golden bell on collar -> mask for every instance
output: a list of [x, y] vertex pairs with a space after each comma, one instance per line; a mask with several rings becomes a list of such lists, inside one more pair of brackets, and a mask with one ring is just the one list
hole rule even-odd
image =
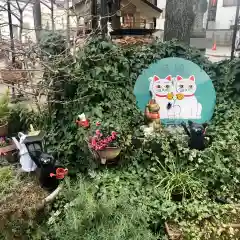
[[180, 93], [176, 94], [176, 96], [178, 100], [182, 100], [184, 98], [184, 94]]
[[167, 95], [167, 99], [170, 100], [172, 100], [174, 96], [174, 94], [172, 93], [168, 93]]

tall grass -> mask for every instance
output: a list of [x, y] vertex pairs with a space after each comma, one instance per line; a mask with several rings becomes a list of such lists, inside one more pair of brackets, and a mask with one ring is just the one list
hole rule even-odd
[[198, 179], [194, 176], [194, 169], [185, 169], [178, 163], [180, 159], [176, 158], [176, 162], [173, 160], [170, 161], [168, 167], [167, 165], [167, 169], [160, 161], [158, 161], [160, 166], [158, 171], [162, 174], [156, 177], [159, 178], [159, 184], [155, 187], [163, 189], [164, 195], [164, 197], [168, 199], [168, 200], [172, 200], [172, 199], [174, 195], [179, 195], [182, 200], [186, 199], [186, 197], [192, 197], [192, 198], [202, 194], [203, 188], [203, 183]]
[[142, 209], [131, 205], [125, 195], [117, 199], [104, 199], [96, 200], [94, 196], [95, 189], [93, 185], [85, 182], [81, 178], [76, 185], [65, 190], [64, 195], [67, 196], [71, 196], [75, 195], [73, 199], [64, 206], [61, 211], [57, 210], [51, 217], [48, 222], [50, 228], [51, 238], [62, 240], [68, 239], [75, 240], [83, 239], [86, 240], [128, 240], [157, 239], [148, 228], [147, 223], [146, 212]]
[[[0, 167], [0, 200], [7, 194], [11, 192], [14, 187], [16, 187], [19, 183], [19, 178], [16, 174], [13, 168], [9, 166], [3, 166], [5, 167]], [[1, 157], [0, 159], [1, 161]]]

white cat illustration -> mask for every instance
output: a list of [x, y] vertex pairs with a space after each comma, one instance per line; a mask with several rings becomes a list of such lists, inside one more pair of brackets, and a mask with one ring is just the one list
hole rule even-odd
[[202, 106], [197, 100], [194, 94], [197, 87], [195, 82], [195, 78], [193, 75], [186, 79], [185, 79], [178, 75], [175, 79], [170, 75], [162, 79], [155, 75], [148, 80], [150, 80], [149, 91], [151, 92], [152, 96], [160, 106], [160, 119], [201, 119]]
[[174, 86], [172, 80], [172, 76], [170, 75], [165, 78], [162, 79], [155, 75], [152, 77], [148, 79], [150, 80], [149, 91], [151, 92], [152, 96], [152, 98], [156, 100], [156, 101], [160, 107], [160, 118], [162, 119], [166, 119], [173, 118], [174, 116], [174, 109], [173, 107], [169, 108], [167, 107], [169, 103], [173, 106], [173, 100], [170, 100], [167, 98], [168, 94], [173, 94], [174, 90]]
[[175, 118], [186, 119], [201, 119], [202, 106], [197, 100], [196, 96], [194, 95], [196, 91], [197, 87], [196, 85], [195, 78], [193, 75], [186, 79], [185, 79], [178, 75], [175, 79], [175, 87], [176, 91], [175, 93], [176, 97], [176, 101], [175, 104], [179, 106], [181, 110], [180, 115]]

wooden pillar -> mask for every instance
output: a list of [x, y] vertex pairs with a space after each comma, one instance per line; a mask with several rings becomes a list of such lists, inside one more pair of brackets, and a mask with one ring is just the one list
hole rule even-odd
[[136, 28], [140, 28], [141, 19], [140, 14], [140, 12], [138, 11], [136, 11], [135, 16], [135, 20], [134, 27]]
[[156, 29], [156, 24], [157, 20], [155, 16], [153, 19], [153, 26], [154, 24], [153, 28]]

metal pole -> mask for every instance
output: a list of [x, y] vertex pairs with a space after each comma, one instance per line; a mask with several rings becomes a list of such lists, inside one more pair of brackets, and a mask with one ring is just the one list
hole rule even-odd
[[240, 0], [237, 0], [237, 6], [236, 11], [235, 22], [233, 30], [232, 46], [231, 53], [231, 61], [234, 57], [235, 47], [236, 38], [236, 36], [238, 29], [238, 24], [239, 20], [238, 22], [239, 17], [240, 1]]
[[[10, 38], [11, 50], [12, 66], [14, 66], [15, 60], [15, 51], [14, 42], [13, 29], [12, 20], [11, 11], [10, 0], [7, 0], [8, 17], [9, 25]], [[12, 82], [12, 96], [14, 99], [15, 95], [14, 82], [13, 84]]]

